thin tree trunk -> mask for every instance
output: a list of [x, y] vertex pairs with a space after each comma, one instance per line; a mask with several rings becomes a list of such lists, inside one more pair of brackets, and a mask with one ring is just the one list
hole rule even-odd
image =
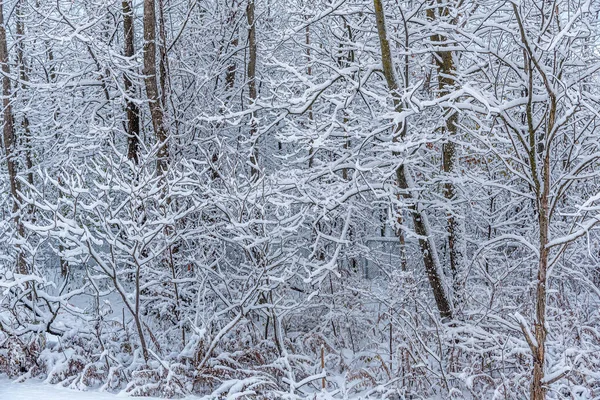
[[[3, 76], [2, 80], [3, 108], [3, 138], [7, 162], [7, 166], [10, 184], [10, 190], [13, 201], [13, 219], [17, 235], [20, 240], [24, 235], [24, 228], [19, 215], [19, 211], [21, 200], [19, 193], [20, 189], [20, 185], [17, 176], [16, 153], [15, 145], [14, 121], [11, 100], [11, 88], [10, 71], [6, 33], [3, 11], [4, 2], [0, 2], [0, 62], [2, 66]], [[20, 245], [16, 243], [17, 257], [17, 271], [22, 274], [27, 274], [27, 269], [23, 253]]]
[[[442, 164], [446, 180], [443, 191], [445, 199], [450, 203], [455, 200], [456, 190], [450, 178], [454, 171], [456, 160], [456, 146], [454, 140], [457, 133], [458, 113], [450, 107], [442, 107], [445, 120], [444, 130], [448, 134], [447, 141], [443, 146], [442, 157]], [[456, 308], [462, 301], [464, 284], [460, 271], [460, 265], [462, 261], [460, 225], [454, 213], [449, 210], [447, 217], [448, 244], [450, 260], [450, 270], [452, 274], [453, 286], [453, 303]], [[455, 83], [456, 67], [453, 57], [453, 51], [440, 50], [435, 53], [435, 59], [438, 70], [438, 97], [449, 95]], [[448, 5], [441, 5], [437, 8], [438, 14], [436, 14], [436, 8], [428, 8], [427, 13], [428, 18], [432, 21], [441, 18], [449, 18], [450, 12]], [[447, 38], [439, 34], [431, 34], [431, 42], [441, 49], [446, 46]], [[440, 0], [435, 1], [440, 4]]]
[[[68, 276], [69, 270], [69, 264], [67, 260], [61, 255], [65, 253], [64, 252], [65, 248], [61, 241], [58, 246], [59, 250], [59, 259], [61, 276], [64, 278]], [[63, 181], [61, 176], [58, 176], [57, 180], [59, 185], [63, 187]], [[64, 196], [62, 190], [59, 190], [58, 194], [58, 198], [62, 200]]]
[[[310, 26], [311, 25], [307, 24], [305, 30], [305, 40], [306, 48], [307, 66], [306, 72], [309, 77], [313, 76], [312, 75], [312, 60], [310, 44], [311, 44], [310, 35]], [[315, 152], [313, 146], [312, 139], [309, 149], [309, 153], [308, 168], [311, 169], [313, 165]], [[308, 124], [312, 125], [314, 118], [312, 103], [308, 108]], [[281, 151], [282, 147], [281, 141], [279, 144], [279, 148]]]
[[158, 51], [160, 55], [159, 66], [160, 95], [163, 114], [167, 109], [167, 99], [168, 95], [167, 88], [167, 82], [169, 73], [167, 51], [167, 43], [165, 25], [163, 0], [158, 0], [159, 17], [158, 21], [159, 25], [158, 29], [160, 38], [158, 47]]
[[[348, 115], [345, 111], [343, 120], [345, 135], [344, 145], [344, 149], [347, 150], [350, 148], [350, 138], [348, 137], [347, 126], [349, 120]], [[348, 52], [347, 59], [347, 63], [343, 63], [343, 67], [349, 66], [353, 64], [355, 60], [354, 50], [350, 49]], [[348, 33], [348, 41], [351, 42], [353, 41], [353, 35], [351, 26], [347, 22], [344, 18], [344, 25]], [[343, 167], [342, 172], [342, 176], [345, 181], [349, 180], [348, 169]], [[340, 67], [342, 65], [339, 61]]]
[[[24, 54], [24, 33], [23, 8], [23, 0], [19, 0], [16, 11], [17, 17], [16, 27], [17, 47], [17, 62], [19, 67], [20, 77], [22, 82], [21, 89], [24, 90], [28, 78]], [[31, 133], [29, 120], [26, 114], [24, 115], [22, 125], [25, 133], [23, 143], [24, 147], [25, 164], [27, 171], [27, 180], [30, 185], [33, 185], [33, 166], [31, 154]]]
[[[139, 161], [139, 140], [140, 128], [139, 109], [136, 103], [130, 99], [126, 99], [126, 109], [128, 122], [127, 126], [128, 148], [128, 158], [137, 164]], [[123, 0], [122, 5], [124, 36], [124, 53], [125, 57], [129, 58], [133, 57], [135, 53], [134, 42], [134, 21], [131, 0]], [[125, 91], [130, 97], [134, 97], [135, 91], [133, 85], [126, 72], [124, 75], [124, 85]]]
[[144, 0], [144, 16], [143, 20], [144, 42], [144, 76], [146, 91], [148, 99], [153, 128], [158, 143], [157, 164], [157, 170], [159, 175], [165, 175], [168, 168], [168, 159], [169, 155], [167, 139], [168, 135], [164, 122], [164, 114], [159, 95], [156, 68], [156, 25], [155, 0]]
[[[226, 98], [228, 102], [231, 97], [231, 92], [235, 85], [235, 81], [237, 69], [236, 61], [232, 59], [226, 70], [225, 82], [225, 86], [227, 93]], [[235, 49], [239, 45], [239, 40], [236, 36], [230, 43], [231, 47]]]
[[[419, 237], [419, 244], [425, 268], [440, 316], [445, 319], [453, 319], [453, 312], [443, 282], [443, 277], [434, 241], [430, 231], [427, 216], [420, 210], [416, 199], [413, 193], [413, 187], [410, 176], [410, 172], [405, 165], [400, 165], [396, 171], [397, 183], [401, 190], [404, 198], [412, 201], [409, 209], [412, 215], [415, 232]], [[396, 112], [402, 112], [402, 105], [397, 93], [398, 88], [385, 25], [385, 17], [381, 0], [374, 0], [374, 5], [379, 39], [380, 43], [383, 69], [388, 88], [393, 97]], [[395, 142], [404, 138], [406, 130], [406, 123], [401, 132], [397, 131], [398, 135], [394, 138]]]
[[[547, 246], [549, 241], [549, 203], [550, 169], [549, 151], [546, 151], [542, 167], [542, 185], [535, 179], [538, 198], [539, 249], [538, 271], [536, 285], [536, 315], [534, 327], [535, 344], [530, 343], [533, 359], [533, 374], [531, 386], [531, 400], [545, 400], [547, 388], [544, 384], [545, 372], [545, 347], [547, 334], [546, 319], [547, 289], [549, 250]], [[555, 118], [555, 102], [552, 98], [548, 132], [552, 131]], [[537, 171], [533, 163], [532, 174], [537, 175]], [[533, 145], [529, 151], [535, 153], [537, 149]], [[536, 131], [530, 131], [530, 137], [534, 137]], [[529, 157], [536, 157], [533, 153]]]
[[538, 265], [538, 271], [536, 293], [536, 319], [534, 331], [537, 346], [533, 349], [533, 377], [531, 387], [531, 400], [545, 400], [546, 396], [546, 388], [543, 383], [545, 375], [545, 348], [547, 332], [546, 324], [547, 275], [549, 250], [546, 246], [548, 243], [548, 197], [546, 192], [540, 200], [539, 225], [540, 223], [540, 257]]
[[[254, 107], [257, 98], [256, 75], [257, 51], [256, 36], [255, 13], [255, 0], [248, 0], [246, 12], [248, 27], [248, 61], [247, 70], [248, 86], [250, 102], [250, 107]], [[257, 178], [259, 173], [258, 160], [257, 133], [258, 131], [256, 111], [252, 111], [252, 115], [250, 132], [252, 147], [250, 158], [251, 170], [251, 175], [253, 179]]]
[[[226, 71], [225, 82], [225, 88], [228, 93], [226, 97], [228, 103], [231, 96], [230, 92], [234, 89], [235, 84], [237, 69], [237, 64], [235, 60], [235, 57], [231, 57], [230, 62], [228, 66]], [[230, 10], [227, 20], [227, 25], [234, 25], [237, 13], [237, 8], [238, 4], [234, 1], [232, 5], [233, 10]], [[239, 44], [239, 33], [236, 28], [232, 35], [232, 39], [230, 40], [228, 48], [232, 48], [234, 53]]]
[[[534, 332], [536, 340], [536, 346], [532, 346], [534, 368], [531, 389], [531, 400], [545, 400], [548, 386], [544, 385], [545, 371], [545, 349], [547, 333], [546, 320], [547, 290], [548, 276], [547, 276], [550, 251], [548, 247], [550, 219], [549, 202], [551, 180], [550, 175], [550, 148], [548, 144], [545, 149], [541, 170], [542, 185], [538, 183], [537, 177], [534, 180], [538, 197], [539, 250], [540, 256], [538, 264], [538, 272], [536, 286], [536, 318]], [[546, 129], [547, 134], [553, 132], [556, 119], [557, 102], [555, 95], [549, 94], [550, 100], [548, 122]], [[537, 147], [530, 145], [530, 159], [535, 159]], [[530, 129], [530, 143], [535, 143], [535, 129]], [[532, 108], [528, 107], [528, 119], [532, 121]], [[537, 171], [534, 164], [532, 164], [532, 176], [537, 176]], [[533, 128], [533, 123], [529, 126]]]
[[[236, 76], [238, 68], [236, 60], [234, 56], [231, 56], [225, 75], [225, 99], [222, 111], [224, 113], [230, 105], [234, 93], [234, 89], [236, 80]], [[232, 37], [225, 49], [220, 50], [221, 54], [228, 51], [234, 55], [239, 44], [239, 32], [236, 27], [232, 34]], [[212, 179], [215, 180], [219, 177], [219, 172], [217, 168], [217, 164], [219, 160], [219, 149], [215, 147], [212, 151], [211, 161], [212, 167]], [[228, 26], [235, 25], [238, 3], [233, 1], [226, 22]], [[219, 123], [219, 127], [224, 126], [224, 122]], [[217, 85], [219, 82], [219, 77], [217, 80]]]
[[[550, 251], [548, 247], [550, 218], [549, 203], [551, 179], [550, 172], [550, 154], [551, 148], [548, 142], [541, 152], [538, 147], [548, 135], [553, 132], [556, 122], [557, 98], [550, 86], [548, 78], [536, 59], [533, 51], [530, 46], [520, 13], [517, 4], [512, 4], [513, 9], [519, 28], [524, 54], [523, 62], [525, 74], [528, 80], [526, 112], [525, 116], [528, 136], [528, 159], [531, 176], [534, 185], [533, 191], [537, 199], [538, 222], [539, 228], [539, 253], [538, 270], [536, 286], [536, 314], [534, 327], [535, 343], [532, 343], [524, 328], [524, 333], [532, 352], [533, 360], [533, 372], [530, 396], [531, 400], [545, 400], [548, 382], [544, 383], [545, 375], [545, 349], [547, 333], [546, 318], [548, 267], [548, 262]], [[546, 88], [548, 97], [548, 115], [541, 140], [536, 140], [536, 129], [534, 121], [533, 94], [534, 74], [536, 69], [541, 76]], [[541, 168], [538, 164], [538, 151], [541, 155]]]

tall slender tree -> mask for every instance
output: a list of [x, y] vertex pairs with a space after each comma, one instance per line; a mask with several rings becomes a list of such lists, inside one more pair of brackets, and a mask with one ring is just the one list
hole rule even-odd
[[154, 0], [144, 0], [144, 14], [143, 21], [144, 43], [144, 66], [143, 71], [147, 97], [152, 121], [153, 128], [157, 142], [157, 171], [159, 175], [163, 175], [167, 173], [168, 167], [169, 152], [168, 143], [168, 132], [165, 123], [165, 117], [159, 92], [157, 71], [156, 64], [156, 54], [157, 50], [156, 41], [156, 5]]
[[[14, 126], [14, 118], [12, 108], [12, 98], [9, 60], [5, 21], [4, 18], [4, 2], [0, 2], [0, 62], [3, 74], [2, 80], [3, 128], [3, 139], [10, 186], [10, 190], [13, 202], [12, 210], [15, 229], [17, 233], [17, 241], [24, 237], [24, 227], [19, 214], [21, 204], [20, 187], [20, 183], [18, 179], [16, 140]], [[27, 269], [24, 256], [20, 244], [17, 244], [17, 270], [23, 274], [27, 273]]]
[[[415, 231], [419, 238], [419, 244], [425, 268], [434, 296], [440, 316], [445, 319], [453, 319], [453, 313], [452, 308], [443, 279], [443, 274], [435, 244], [426, 214], [421, 209], [418, 201], [415, 197], [410, 171], [406, 165], [402, 164], [396, 169], [397, 184], [402, 191], [402, 196], [410, 202], [409, 209], [411, 213]], [[387, 85], [394, 104], [395, 112], [401, 113], [403, 108], [399, 93], [399, 87], [395, 74], [395, 70], [386, 29], [385, 14], [381, 0], [374, 0], [374, 5], [381, 55], [382, 66]], [[393, 141], [400, 141], [404, 139], [406, 131], [405, 123], [397, 126]]]
[[[248, 0], [247, 5], [246, 12], [248, 28], [248, 56], [247, 71], [248, 89], [250, 101], [249, 107], [254, 108], [257, 98], [256, 68], [257, 60], [256, 26], [255, 15], [255, 0]], [[258, 128], [257, 113], [253, 109], [251, 115], [250, 130], [251, 152], [250, 158], [251, 170], [251, 176], [254, 178], [258, 177], [259, 172], [258, 157], [258, 145], [257, 140]]]
[[[29, 80], [29, 76], [27, 70], [27, 65], [24, 53], [25, 42], [24, 0], [19, 0], [16, 9], [16, 40], [17, 60], [19, 71], [19, 75], [21, 82], [20, 88], [24, 91], [27, 89], [26, 85]], [[22, 141], [24, 149], [25, 166], [27, 171], [27, 180], [29, 185], [33, 185], [33, 164], [31, 150], [31, 135], [30, 122], [27, 113], [23, 115], [22, 125], [24, 133], [23, 139]]]
[[[140, 112], [139, 108], [133, 99], [135, 92], [133, 84], [126, 71], [123, 78], [125, 91], [128, 97], [126, 100], [127, 126], [128, 150], [128, 158], [137, 164], [139, 160], [140, 122]], [[135, 44], [134, 16], [130, 0], [123, 0], [122, 5], [124, 44], [124, 56], [131, 60], [135, 53], [134, 42]]]
[[[451, 107], [442, 107], [444, 123], [442, 130], [445, 138], [442, 149], [442, 165], [445, 177], [443, 194], [448, 202], [447, 223], [449, 260], [452, 277], [454, 306], [458, 307], [461, 301], [464, 282], [460, 272], [462, 264], [462, 243], [464, 239], [461, 234], [461, 225], [457, 214], [458, 210], [456, 203], [457, 190], [452, 180], [456, 164], [456, 136], [458, 132], [458, 111]], [[435, 47], [434, 58], [438, 72], [437, 76], [438, 82], [438, 97], [444, 97], [450, 95], [455, 89], [457, 68], [453, 51], [447, 49], [450, 45], [448, 36], [439, 33], [439, 26], [437, 31], [432, 33], [430, 40]], [[428, 18], [432, 22], [438, 22], [438, 26], [444, 24], [457, 25], [457, 14], [452, 15], [451, 3], [439, 0], [433, 0], [427, 9], [426, 13]]]

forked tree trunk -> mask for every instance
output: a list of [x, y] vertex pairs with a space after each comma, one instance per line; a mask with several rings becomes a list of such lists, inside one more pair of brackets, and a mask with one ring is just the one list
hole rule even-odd
[[[411, 181], [410, 172], [405, 165], [400, 165], [396, 171], [397, 184], [402, 191], [402, 196], [411, 202], [409, 209], [412, 215], [415, 232], [419, 237], [419, 244], [425, 268], [440, 316], [444, 319], [453, 319], [452, 307], [443, 283], [443, 277], [437, 254], [435, 243], [430, 230], [426, 214], [421, 210], [413, 193], [413, 185]], [[381, 52], [383, 70], [387, 85], [393, 99], [396, 112], [402, 112], [402, 105], [397, 92], [399, 87], [396, 80], [395, 73], [385, 26], [385, 16], [381, 0], [374, 0], [374, 6]], [[405, 129], [397, 129], [394, 141], [403, 140], [405, 133]]]
[[[536, 310], [534, 328], [535, 344], [528, 340], [533, 355], [533, 372], [530, 395], [532, 400], [545, 400], [548, 386], [562, 376], [554, 377], [550, 382], [545, 382], [545, 353], [547, 333], [546, 318], [548, 271], [548, 264], [550, 253], [548, 246], [549, 240], [550, 212], [549, 206], [550, 198], [551, 176], [550, 142], [540, 148], [539, 144], [553, 133], [556, 122], [557, 102], [556, 95], [550, 86], [549, 79], [537, 60], [533, 51], [529, 46], [529, 42], [517, 4], [512, 5], [519, 28], [524, 51], [524, 71], [528, 79], [526, 114], [527, 130], [529, 142], [528, 151], [529, 165], [537, 201], [539, 236], [539, 252], [538, 271], [536, 285]], [[540, 74], [546, 88], [548, 96], [548, 114], [541, 138], [537, 139], [537, 130], [533, 118], [534, 112], [532, 96], [535, 70]], [[538, 152], [541, 155], [538, 166]]]
[[[127, 126], [128, 148], [128, 158], [137, 164], [139, 161], [139, 140], [140, 128], [139, 109], [136, 103], [130, 99], [126, 99]], [[122, 5], [124, 36], [124, 53], [125, 57], [129, 58], [133, 57], [135, 53], [134, 42], [134, 23], [133, 12], [131, 4], [131, 0], [123, 0]], [[133, 85], [126, 72], [124, 75], [124, 85], [125, 91], [131, 98], [136, 94]]]
[[[550, 198], [551, 174], [550, 143], [546, 143], [541, 152], [537, 145], [553, 133], [556, 122], [557, 102], [556, 95], [549, 84], [550, 80], [536, 58], [534, 51], [529, 47], [529, 42], [518, 6], [513, 2], [512, 6], [518, 26], [524, 53], [523, 61], [524, 71], [527, 78], [527, 94], [528, 98], [525, 115], [528, 138], [528, 158], [531, 177], [534, 185], [533, 189], [537, 202], [539, 237], [539, 256], [536, 286], [536, 310], [534, 327], [535, 343], [530, 340], [524, 328], [524, 333], [530, 347], [533, 359], [533, 373], [530, 391], [530, 400], [545, 400], [548, 385], [560, 377], [554, 377], [551, 382], [545, 382], [545, 353], [547, 332], [546, 321], [547, 289], [548, 278], [547, 274], [550, 251], [548, 247], [549, 239], [550, 213], [549, 204]], [[541, 77], [547, 91], [548, 101], [548, 110], [546, 122], [541, 139], [537, 139], [538, 129], [534, 121], [533, 93], [534, 75], [537, 71]]]

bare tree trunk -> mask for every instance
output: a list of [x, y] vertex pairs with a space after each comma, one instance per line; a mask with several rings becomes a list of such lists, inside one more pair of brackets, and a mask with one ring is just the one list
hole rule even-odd
[[[546, 323], [547, 272], [548, 266], [549, 249], [545, 246], [548, 244], [548, 230], [549, 226], [548, 213], [548, 201], [547, 190], [544, 188], [540, 201], [539, 212], [540, 242], [540, 257], [538, 265], [538, 272], [536, 288], [536, 321], [534, 327], [534, 333], [536, 340], [536, 346], [532, 347], [533, 355], [533, 377], [531, 387], [531, 400], [545, 400], [547, 390], [544, 384], [545, 370], [545, 348], [547, 332]], [[546, 173], [547, 165], [544, 165], [544, 181], [546, 181]], [[549, 183], [549, 179], [544, 183]]]
[[[226, 71], [225, 82], [225, 87], [227, 92], [230, 92], [234, 87], [236, 78], [237, 68], [237, 64], [234, 57], [232, 57]], [[230, 11], [227, 20], [227, 25], [234, 25], [237, 13], [237, 8], [238, 4], [235, 2], [233, 2], [231, 7], [235, 9]], [[233, 49], [237, 49], [239, 42], [239, 33], [237, 29], [233, 32], [233, 36], [229, 43], [229, 47]], [[229, 102], [232, 93], [228, 93], [226, 98]]]
[[135, 290], [135, 311], [134, 318], [140, 341], [143, 356], [145, 361], [147, 362], [149, 358], [148, 350], [143, 328], [140, 314], [141, 314], [140, 300], [141, 294], [140, 280], [141, 274], [141, 266], [136, 261]]
[[[14, 121], [11, 100], [11, 88], [10, 71], [6, 33], [3, 11], [4, 2], [0, 2], [0, 62], [2, 65], [3, 78], [2, 76], [3, 114], [3, 138], [7, 162], [7, 166], [10, 184], [10, 190], [13, 201], [13, 219], [18, 237], [21, 238], [24, 236], [24, 228], [19, 215], [19, 210], [21, 202], [21, 198], [19, 194], [20, 186], [17, 175], [16, 155], [15, 144]], [[20, 244], [16, 244], [17, 254], [17, 271], [22, 274], [27, 274], [27, 268]]]
[[[550, 154], [551, 148], [549, 143], [540, 150], [538, 146], [547, 136], [553, 132], [556, 122], [557, 100], [556, 95], [550, 85], [548, 77], [536, 58], [534, 53], [530, 46], [520, 13], [516, 4], [512, 4], [519, 28], [524, 54], [523, 62], [525, 75], [527, 76], [527, 94], [528, 98], [525, 117], [528, 137], [528, 149], [529, 166], [532, 179], [534, 185], [533, 190], [537, 200], [537, 204], [539, 232], [539, 253], [538, 270], [536, 286], [536, 312], [534, 328], [535, 344], [531, 341], [525, 329], [524, 333], [531, 350], [533, 358], [533, 372], [530, 396], [531, 400], [546, 400], [547, 385], [552, 382], [544, 382], [545, 374], [545, 349], [547, 333], [546, 318], [548, 263], [550, 252], [548, 246], [550, 217], [549, 202], [551, 181], [550, 176]], [[537, 70], [542, 79], [548, 95], [548, 114], [541, 141], [536, 140], [536, 133], [538, 129], [534, 122], [533, 94], [534, 74]], [[542, 166], [538, 165], [538, 153], [543, 156], [540, 160]]]
[[144, 0], [144, 16], [143, 20], [144, 42], [144, 72], [146, 90], [153, 127], [158, 144], [157, 163], [157, 170], [159, 175], [165, 175], [168, 168], [168, 159], [169, 155], [167, 139], [168, 135], [164, 122], [164, 114], [159, 95], [156, 68], [156, 25], [155, 0]]
[[[549, 203], [551, 179], [550, 162], [550, 145], [545, 147], [541, 170], [541, 186], [537, 178], [537, 170], [533, 162], [532, 167], [532, 174], [536, 187], [536, 192], [538, 196], [539, 251], [538, 273], [536, 285], [536, 318], [534, 332], [536, 340], [536, 346], [532, 346], [534, 367], [531, 389], [531, 400], [542, 400], [546, 398], [547, 387], [544, 383], [545, 373], [545, 349], [547, 333], [546, 320], [547, 290], [548, 276], [547, 276], [550, 251], [548, 247], [549, 239], [550, 214]], [[549, 92], [549, 111], [546, 129], [547, 135], [553, 132], [556, 119], [557, 100], [554, 94]], [[535, 143], [536, 130], [531, 123], [529, 132], [530, 140], [530, 160], [535, 159], [537, 150]], [[528, 120], [532, 121], [532, 107], [528, 105]]]
[[163, 0], [158, 0], [159, 18], [158, 20], [159, 24], [159, 28], [158, 28], [160, 40], [159, 39], [158, 51], [160, 55], [159, 66], [160, 95], [163, 114], [167, 109], [167, 99], [168, 95], [167, 90], [167, 81], [169, 78], [169, 73], [167, 51], [167, 44], [164, 14], [164, 5]]
[[[545, 372], [545, 347], [547, 334], [546, 319], [547, 290], [549, 251], [548, 245], [549, 239], [549, 226], [550, 222], [549, 211], [550, 165], [550, 153], [547, 149], [543, 161], [541, 174], [542, 182], [541, 186], [537, 178], [534, 178], [538, 198], [539, 252], [538, 271], [536, 285], [536, 314], [534, 326], [535, 343], [530, 343], [533, 359], [533, 374], [531, 386], [531, 400], [545, 400], [548, 387], [544, 384]], [[556, 104], [555, 99], [551, 98], [549, 121], [547, 132], [552, 132], [555, 119]], [[535, 130], [530, 130], [530, 143], [535, 143]], [[535, 157], [536, 147], [531, 145], [530, 152], [530, 158]], [[532, 177], [537, 175], [537, 169], [534, 162], [532, 166]]]
[[[64, 278], [68, 276], [69, 270], [69, 264], [67, 260], [61, 255], [64, 254], [65, 247], [60, 241], [58, 246], [59, 250], [59, 259], [61, 276]], [[61, 176], [58, 176], [57, 180], [59, 185], [63, 187], [63, 181]], [[61, 200], [64, 196], [62, 190], [59, 190], [58, 197]]]
[[[246, 12], [248, 27], [248, 61], [247, 70], [248, 86], [250, 102], [250, 107], [254, 107], [257, 98], [256, 75], [257, 51], [256, 36], [255, 13], [255, 0], [248, 0]], [[258, 176], [259, 172], [258, 160], [257, 133], [258, 132], [256, 111], [252, 111], [252, 115], [250, 133], [252, 145], [252, 150], [250, 158], [251, 170], [251, 175], [255, 180]]]
[[[238, 66], [235, 57], [231, 56], [225, 75], [225, 101], [222, 110], [223, 114], [229, 106], [233, 96], [236, 79], [236, 75], [238, 70]], [[239, 44], [239, 32], [236, 26], [232, 34], [232, 37], [227, 46], [223, 46], [220, 51], [220, 54], [226, 53], [230, 50], [234, 55]], [[219, 159], [219, 150], [216, 146], [212, 151], [211, 161], [212, 167], [212, 179], [215, 180], [219, 177], [219, 172], [217, 166]], [[239, 4], [238, 4], [237, 0], [231, 4], [226, 21], [226, 26], [233, 26], [235, 23]], [[218, 126], [223, 126], [225, 125], [222, 121]], [[217, 78], [217, 85], [219, 81], [219, 78]]]
[[[139, 161], [139, 156], [140, 112], [137, 104], [130, 99], [126, 99], [126, 109], [128, 122], [127, 126], [128, 146], [128, 158], [137, 164]], [[135, 53], [134, 44], [134, 23], [133, 12], [131, 4], [131, 0], [123, 0], [122, 5], [124, 36], [124, 55], [129, 58], [133, 57]], [[130, 96], [134, 96], [135, 92], [133, 85], [126, 72], [124, 75], [124, 84], [125, 92]]]
[[[406, 199], [412, 200], [412, 204], [408, 207], [412, 215], [415, 232], [419, 237], [419, 243], [425, 268], [440, 316], [445, 319], [453, 319], [453, 312], [443, 282], [443, 277], [434, 241], [430, 231], [427, 216], [420, 210], [416, 199], [413, 194], [410, 173], [404, 165], [400, 165], [396, 171], [397, 184], [402, 191], [402, 196]], [[393, 97], [396, 112], [402, 112], [402, 105], [397, 93], [398, 88], [385, 25], [385, 16], [382, 5], [381, 0], [374, 0], [374, 5], [379, 39], [380, 43], [383, 69], [388, 88]], [[397, 131], [398, 135], [394, 138], [395, 142], [404, 138], [406, 130], [406, 123], [401, 132]]]
[[[236, 60], [232, 60], [228, 66], [226, 71], [225, 82], [225, 88], [228, 93], [226, 97], [228, 101], [231, 97], [231, 93], [230, 93], [233, 89], [235, 85], [235, 81], [237, 69], [237, 65], [235, 61]], [[236, 36], [230, 43], [231, 47], [236, 48], [239, 44], [239, 40]]]
[[[24, 56], [24, 43], [23, 45], [24, 35], [23, 6], [23, 0], [19, 0], [16, 11], [17, 17], [16, 27], [17, 47], [17, 62], [19, 67], [20, 77], [22, 82], [21, 89], [24, 90], [26, 82], [28, 82], [28, 78], [27, 69]], [[23, 142], [24, 148], [25, 164], [27, 171], [27, 180], [30, 185], [33, 185], [33, 166], [31, 154], [31, 133], [29, 120], [26, 114], [24, 115], [22, 123], [24, 134]]]
[[[343, 120], [345, 135], [345, 139], [343, 147], [346, 150], [350, 148], [350, 139], [347, 134], [347, 124], [349, 121], [348, 115], [345, 111]], [[345, 67], [349, 66], [354, 63], [355, 57], [354, 50], [350, 49], [348, 52], [347, 59], [347, 63], [343, 63], [344, 68]], [[353, 42], [353, 35], [351, 26], [347, 22], [344, 17], [344, 25], [348, 33], [348, 38], [349, 42]], [[347, 168], [342, 168], [342, 176], [345, 181], [347, 181], [349, 177]], [[342, 65], [339, 61], [338, 64]], [[308, 31], [308, 25], [307, 27], [307, 33]]]
[[[310, 44], [311, 44], [310, 35], [310, 26], [311, 25], [307, 24], [305, 30], [306, 58], [307, 56], [307, 67], [306, 72], [309, 77], [312, 76], [312, 60]], [[313, 165], [315, 152], [313, 146], [312, 139], [309, 149], [309, 153], [308, 168], [312, 169]], [[311, 124], [313, 123], [314, 119], [312, 104], [308, 108], [308, 123]], [[279, 149], [282, 150], [282, 146], [279, 142]]]
[[[456, 146], [453, 140], [457, 133], [458, 113], [450, 107], [442, 107], [445, 120], [444, 130], [448, 133], [447, 142], [443, 144], [442, 159], [442, 164], [446, 179], [444, 186], [444, 197], [450, 202], [454, 201], [456, 196], [456, 190], [450, 178], [454, 171], [456, 160]], [[460, 265], [462, 261], [460, 225], [454, 213], [450, 210], [447, 214], [448, 245], [450, 260], [450, 269], [453, 281], [453, 301], [455, 308], [461, 303], [463, 295], [464, 279], [460, 273]], [[440, 50], [435, 52], [435, 60], [438, 70], [438, 97], [449, 95], [455, 83], [456, 67], [453, 57], [453, 51]], [[449, 6], [445, 4], [437, 7], [438, 15], [435, 8], [431, 7], [427, 11], [428, 18], [433, 21], [439, 18], [449, 18], [450, 12]], [[446, 47], [447, 38], [439, 34], [431, 34], [431, 41], [440, 48]], [[437, 4], [441, 4], [441, 0], [436, 0]], [[451, 22], [456, 23], [456, 18]]]

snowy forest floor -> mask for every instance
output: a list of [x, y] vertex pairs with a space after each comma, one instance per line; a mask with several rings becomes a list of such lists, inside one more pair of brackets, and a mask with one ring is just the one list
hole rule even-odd
[[[28, 380], [23, 383], [17, 383], [5, 377], [0, 377], [0, 399], [3, 400], [95, 400], [116, 400], [117, 398], [130, 397], [125, 394], [116, 394], [94, 391], [84, 392], [62, 387], [59, 385], [53, 385], [47, 384], [40, 380]], [[184, 400], [201, 400], [202, 398], [191, 396]], [[144, 397], [145, 400], [151, 400], [157, 398]]]

